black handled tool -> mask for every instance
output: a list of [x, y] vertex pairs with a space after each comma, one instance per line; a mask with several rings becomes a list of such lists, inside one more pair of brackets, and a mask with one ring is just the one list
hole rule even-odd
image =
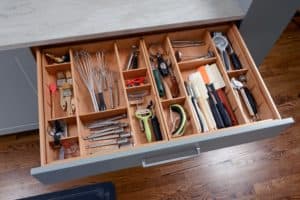
[[233, 77], [231, 80], [231, 83], [234, 88], [238, 90], [242, 98], [250, 116], [254, 118], [252, 119], [258, 120], [258, 112], [256, 102], [253, 96], [250, 91], [242, 82], [237, 80]]
[[237, 55], [234, 51], [230, 43], [230, 41], [228, 45], [229, 55], [230, 59], [233, 66], [233, 69], [238, 70], [238, 69], [242, 69], [242, 65]]
[[130, 54], [127, 65], [126, 70], [135, 69], [139, 68], [138, 67], [138, 61], [139, 51], [137, 46], [133, 45], [132, 48], [131, 54]]
[[258, 112], [257, 108], [257, 104], [256, 101], [253, 96], [249, 89], [246, 87], [244, 87], [244, 90], [251, 106], [253, 111], [256, 116]]
[[131, 67], [132, 65], [132, 69], [137, 69], [138, 67], [138, 61], [139, 51], [137, 50], [135, 51], [134, 52], [132, 63]]
[[161, 54], [159, 53], [157, 53], [156, 58], [157, 56], [158, 69], [160, 73], [163, 77], [165, 77], [169, 75], [169, 70], [167, 64], [164, 60]]
[[206, 86], [208, 90], [208, 96], [209, 96], [208, 100], [210, 107], [211, 110], [216, 123], [218, 129], [223, 128], [225, 127], [222, 117], [217, 105], [218, 104], [216, 99], [212, 92], [211, 87], [210, 89], [209, 85], [206, 85]]
[[238, 77], [239, 81], [241, 81], [243, 83], [244, 87], [244, 92], [247, 98], [251, 108], [252, 108], [252, 111], [256, 118], [258, 119], [258, 115], [257, 115], [258, 113], [257, 104], [255, 99], [251, 92], [246, 85], [247, 81], [247, 79], [246, 75], [241, 75]]
[[55, 120], [54, 123], [54, 133], [53, 137], [54, 141], [54, 148], [60, 148], [61, 146], [61, 137], [64, 131], [64, 129], [61, 125], [59, 120]]
[[157, 117], [155, 116], [154, 115], [151, 119], [152, 129], [153, 129], [154, 135], [156, 139], [156, 141], [158, 141], [162, 140], [162, 135], [159, 122]]
[[215, 89], [213, 84], [209, 84], [208, 86], [207, 84], [208, 91], [211, 92], [215, 99], [217, 104], [216, 105], [219, 112], [221, 116], [225, 127], [227, 127], [232, 126], [232, 122], [229, 114], [225, 108], [225, 107], [217, 93]]
[[147, 107], [147, 108], [152, 110], [151, 124], [154, 135], [156, 139], [156, 141], [159, 141], [163, 139], [162, 136], [161, 130], [160, 128], [160, 124], [158, 119], [156, 115], [155, 116], [155, 111], [154, 106], [155, 106], [152, 100], [151, 100], [148, 106]]

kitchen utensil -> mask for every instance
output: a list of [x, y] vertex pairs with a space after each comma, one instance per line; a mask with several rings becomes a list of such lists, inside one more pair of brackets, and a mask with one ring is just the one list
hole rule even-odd
[[208, 131], [207, 123], [203, 114], [198, 104], [193, 91], [191, 87], [191, 83], [190, 81], [186, 81], [184, 82], [186, 90], [191, 102], [191, 104], [199, 122], [201, 128], [201, 132], [205, 132]]
[[116, 129], [105, 132], [103, 132], [95, 133], [84, 138], [82, 138], [86, 140], [91, 139], [101, 137], [109, 135], [118, 134], [123, 133], [125, 130], [126, 129], [122, 128], [117, 127]]
[[131, 137], [131, 133], [129, 132], [124, 132], [122, 133], [113, 135], [109, 135], [96, 138], [93, 138], [89, 141], [94, 141], [109, 140], [123, 138], [127, 138]]
[[156, 115], [155, 114], [155, 105], [152, 100], [151, 100], [148, 106], [147, 105], [147, 109], [150, 109], [152, 111], [151, 124], [152, 128], [156, 141], [159, 141], [163, 139], [162, 136], [161, 130], [160, 128], [160, 124], [158, 119]]
[[101, 76], [102, 84], [102, 88], [105, 92], [106, 91], [108, 87], [107, 74], [108, 70], [109, 70], [106, 62], [105, 55], [104, 51], [97, 51], [96, 54], [96, 62], [95, 64], [96, 66], [99, 70]]
[[168, 66], [166, 62], [163, 58], [162, 54], [158, 53], [157, 52], [156, 56], [158, 69], [162, 77], [165, 77], [169, 75], [169, 71]]
[[83, 50], [75, 52], [74, 60], [75, 62], [75, 67], [79, 73], [82, 80], [89, 92], [92, 102], [94, 110], [95, 112], [99, 111], [99, 109], [96, 97], [94, 90], [93, 71], [93, 66], [92, 59], [90, 55], [87, 51]]
[[176, 126], [172, 132], [172, 136], [175, 137], [182, 136], [184, 134], [187, 120], [186, 114], [184, 108], [179, 104], [174, 104], [170, 105], [170, 110], [173, 112], [177, 113], [179, 116], [179, 122], [177, 126]]
[[201, 40], [171, 40], [172, 47], [175, 48], [180, 48], [191, 47], [202, 46], [206, 44], [205, 41]]
[[175, 52], [175, 57], [177, 62], [186, 61], [186, 60], [199, 59], [204, 59], [213, 57], [214, 55], [212, 51], [208, 51], [208, 53], [204, 55], [195, 56], [185, 55], [180, 51], [178, 50], [176, 51]]
[[209, 84], [207, 84], [207, 86], [209, 94], [213, 100], [214, 103], [216, 107], [217, 115], [218, 115], [217, 117], [221, 116], [221, 120], [223, 124], [223, 127], [228, 127], [232, 126], [231, 118], [230, 117], [222, 102], [217, 93], [214, 87], [213, 83]]
[[102, 76], [100, 70], [101, 69], [94, 68], [93, 71], [93, 78], [94, 82], [93, 80], [97, 93], [98, 107], [100, 111], [103, 111], [107, 109], [107, 107], [104, 99], [103, 88], [103, 81]]
[[117, 115], [113, 117], [103, 119], [94, 121], [95, 122], [89, 123], [85, 126], [90, 129], [102, 127], [103, 125], [106, 126], [112, 124], [120, 123], [121, 122], [115, 120], [119, 120], [127, 117], [127, 115], [125, 114], [119, 114], [121, 115]]
[[60, 57], [58, 56], [56, 56], [50, 53], [45, 53], [45, 56], [50, 59], [54, 62], [56, 63], [60, 63], [69, 62], [70, 60], [69, 54], [66, 54]]
[[54, 106], [54, 96], [57, 90], [57, 87], [55, 83], [51, 83], [49, 86], [50, 95], [51, 109], [51, 117], [53, 118], [55, 117], [54, 108], [55, 104]]
[[257, 119], [259, 119], [258, 116], [257, 103], [253, 95], [246, 85], [247, 83], [247, 79], [246, 75], [243, 74], [238, 77], [239, 81], [241, 81], [243, 83], [245, 92], [249, 101], [250, 104], [255, 115]]
[[151, 116], [152, 118], [152, 113], [150, 109], [141, 109], [141, 108], [136, 110], [135, 115], [138, 119], [142, 121], [144, 127], [144, 131], [146, 135], [146, 136], [148, 142], [152, 142], [152, 138], [151, 131], [148, 120], [149, 120]]
[[154, 59], [151, 57], [150, 56], [150, 61], [153, 75], [155, 80], [156, 86], [160, 97], [164, 97], [166, 94], [165, 89], [160, 73], [155, 65]]
[[85, 147], [88, 148], [94, 148], [108, 146], [113, 145], [117, 145], [119, 146], [125, 144], [127, 144], [131, 141], [127, 138], [119, 138], [114, 141], [110, 141], [103, 143], [90, 144]]
[[[253, 97], [253, 96], [248, 89], [248, 88], [245, 90], [246, 87], [243, 84], [243, 83], [237, 80], [233, 77], [231, 80], [232, 85], [236, 90], [240, 91], [240, 93], [248, 111], [249, 115], [254, 119], [258, 118], [257, 117], [257, 112], [256, 103]], [[246, 91], [247, 89], [247, 93]], [[250, 92], [250, 96], [249, 94]], [[251, 98], [248, 98], [249, 97]]]
[[137, 46], [134, 45], [130, 48], [132, 48], [128, 61], [127, 65], [126, 70], [135, 69], [139, 68], [138, 67], [138, 61], [139, 51]]
[[213, 83], [213, 85], [216, 91], [218, 96], [220, 99], [226, 110], [229, 115], [232, 122], [232, 125], [237, 125], [238, 123], [235, 115], [225, 94], [224, 88], [226, 87], [225, 83], [221, 74], [216, 64], [215, 63], [213, 64], [204, 66], [199, 68], [198, 70], [203, 76], [203, 72], [205, 72], [207, 75], [209, 79], [209, 83]]
[[126, 87], [129, 87], [138, 86], [142, 85], [146, 83], [146, 78], [144, 77], [138, 77], [136, 78], [125, 80]]
[[191, 74], [190, 74], [188, 78], [188, 79], [191, 83], [191, 87], [194, 94], [203, 113], [208, 126], [209, 130], [212, 130], [217, 128], [216, 123], [214, 119], [213, 115], [210, 109], [210, 107], [208, 103], [208, 98], [209, 98], [206, 86], [205, 85], [204, 81], [199, 72], [195, 72]]
[[221, 32], [214, 32], [213, 38], [212, 38], [216, 46], [220, 52], [221, 57], [222, 61], [225, 66], [225, 68], [227, 71], [231, 69], [229, 60], [228, 55], [226, 51], [227, 45], [228, 47], [228, 42], [227, 38], [223, 36]]
[[233, 69], [237, 70], [242, 69], [242, 65], [237, 55], [234, 51], [229, 41], [228, 44], [228, 48], [227, 48], [229, 52], [228, 52], [231, 62], [233, 66]]

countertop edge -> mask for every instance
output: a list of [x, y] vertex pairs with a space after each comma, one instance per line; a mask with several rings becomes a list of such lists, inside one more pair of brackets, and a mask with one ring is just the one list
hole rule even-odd
[[99, 33], [87, 35], [74, 36], [61, 38], [57, 38], [46, 40], [28, 42], [5, 45], [0, 46], [0, 51], [4, 50], [8, 50], [20, 48], [24, 48], [41, 46], [55, 44], [63, 43], [72, 42], [83, 40], [101, 39], [102, 38], [119, 36], [122, 35], [135, 34], [143, 32], [154, 31], [158, 31], [166, 29], [185, 28], [183, 27], [206, 25], [214, 23], [220, 23], [224, 22], [235, 21], [243, 19], [245, 15], [244, 14], [242, 15], [234, 16], [223, 18], [219, 18], [193, 21], [180, 23], [168, 24], [157, 26], [152, 26], [139, 28], [120, 30]]

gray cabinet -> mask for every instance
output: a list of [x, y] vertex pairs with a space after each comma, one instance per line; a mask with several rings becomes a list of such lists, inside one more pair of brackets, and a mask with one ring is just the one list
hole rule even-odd
[[0, 78], [0, 135], [15, 133], [23, 131], [36, 129], [38, 128], [37, 111], [37, 103], [36, 80], [36, 65], [33, 57], [30, 50], [26, 48], [27, 49], [19, 49], [3, 51], [0, 51], [0, 70], [1, 68]]

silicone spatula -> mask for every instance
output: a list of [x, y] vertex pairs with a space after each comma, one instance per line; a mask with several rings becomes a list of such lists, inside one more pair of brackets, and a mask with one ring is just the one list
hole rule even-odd
[[188, 79], [191, 83], [191, 87], [197, 100], [206, 120], [209, 130], [215, 129], [217, 128], [216, 123], [214, 119], [208, 103], [208, 98], [209, 98], [206, 86], [205, 85], [204, 81], [201, 76], [200, 73], [196, 72], [191, 74], [190, 74]]

